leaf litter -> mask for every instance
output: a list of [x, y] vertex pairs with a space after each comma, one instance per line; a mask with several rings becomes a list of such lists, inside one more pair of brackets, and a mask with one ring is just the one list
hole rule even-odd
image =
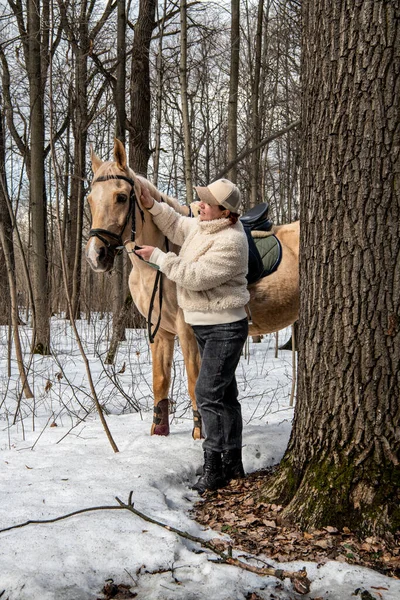
[[317, 562], [321, 566], [331, 560], [369, 568], [396, 579], [400, 578], [400, 531], [386, 539], [378, 537], [367, 537], [361, 540], [346, 526], [340, 532], [334, 525], [302, 532], [298, 526], [283, 524], [281, 516], [283, 506], [257, 501], [257, 491], [261, 491], [270, 472], [270, 470], [252, 473], [244, 479], [232, 481], [228, 486], [214, 492], [207, 492], [194, 508], [194, 516], [199, 523], [212, 529], [228, 535], [230, 540], [219, 540], [220, 544], [233, 547], [256, 556], [263, 556], [278, 562], [307, 561]]

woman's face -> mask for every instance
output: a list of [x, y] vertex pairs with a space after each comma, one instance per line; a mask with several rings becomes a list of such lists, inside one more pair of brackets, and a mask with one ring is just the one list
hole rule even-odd
[[221, 211], [220, 206], [210, 205], [202, 201], [200, 201], [198, 205], [200, 210], [199, 215], [200, 221], [206, 221], [213, 220], [221, 218], [226, 218], [229, 211]]

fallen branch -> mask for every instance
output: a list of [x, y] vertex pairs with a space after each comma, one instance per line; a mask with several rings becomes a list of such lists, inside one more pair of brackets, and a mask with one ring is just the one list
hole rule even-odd
[[124, 503], [116, 496], [119, 506], [103, 506], [84, 508], [52, 519], [40, 520], [29, 520], [23, 523], [0, 529], [0, 533], [27, 526], [33, 524], [44, 524], [57, 522], [74, 516], [88, 512], [104, 510], [127, 510], [146, 521], [161, 527], [184, 538], [194, 542], [216, 554], [220, 559], [221, 562], [241, 568], [261, 576], [271, 576], [283, 580], [288, 577], [292, 582], [297, 592], [301, 594], [305, 594], [309, 592], [310, 582], [307, 577], [307, 573], [305, 569], [298, 571], [287, 571], [283, 569], [276, 569], [272, 567], [258, 567], [247, 563], [237, 558], [232, 557], [233, 548], [230, 547], [227, 552], [220, 550], [215, 544], [156, 520], [135, 509], [132, 500], [133, 491], [129, 495], [128, 503]]

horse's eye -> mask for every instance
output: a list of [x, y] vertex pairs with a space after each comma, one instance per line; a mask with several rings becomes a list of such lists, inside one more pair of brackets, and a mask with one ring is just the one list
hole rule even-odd
[[125, 203], [127, 199], [127, 196], [124, 194], [118, 194], [117, 197], [117, 202], [120, 203]]

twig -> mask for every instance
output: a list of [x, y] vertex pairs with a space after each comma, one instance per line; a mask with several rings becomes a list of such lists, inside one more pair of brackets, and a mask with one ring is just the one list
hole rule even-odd
[[0, 529], [0, 533], [24, 527], [28, 525], [35, 524], [43, 524], [52, 523], [66, 519], [76, 515], [88, 512], [104, 510], [122, 510], [123, 507], [119, 506], [100, 506], [98, 507], [92, 507], [78, 510], [52, 519], [38, 520], [29, 520], [23, 523], [17, 524], [6, 528]]
[[50, 150], [51, 158], [54, 168], [55, 195], [56, 199], [56, 212], [57, 218], [56, 223], [59, 235], [60, 255], [65, 293], [70, 321], [85, 367], [86, 373], [93, 399], [106, 435], [114, 452], [120, 452], [116, 444], [106, 421], [102, 407], [97, 395], [88, 359], [84, 350], [82, 342], [78, 332], [72, 306], [71, 299], [68, 287], [68, 279], [67, 264], [65, 252], [63, 245], [63, 237], [62, 233], [59, 200], [59, 179], [58, 174], [59, 172], [57, 159], [54, 146], [53, 125], [53, 101], [52, 78], [52, 59], [49, 66], [50, 72]]
[[274, 576], [282, 580], [286, 578], [293, 580], [300, 580], [305, 586], [309, 585], [307, 574], [305, 570], [295, 572], [287, 571], [280, 569], [275, 569], [271, 567], [262, 568], [247, 564], [240, 560], [230, 556], [231, 549], [228, 554], [218, 549], [213, 543], [192, 535], [160, 522], [146, 515], [135, 509], [132, 500], [132, 496], [133, 492], [130, 492], [128, 504], [123, 503], [117, 496], [116, 499], [120, 506], [130, 511], [144, 520], [157, 525], [177, 534], [181, 537], [197, 543], [218, 555], [224, 563], [230, 564], [260, 575]]
[[133, 491], [129, 495], [128, 503], [126, 504], [116, 497], [119, 506], [102, 506], [83, 509], [58, 517], [52, 519], [42, 520], [29, 520], [24, 523], [11, 526], [0, 530], [0, 533], [33, 524], [53, 523], [80, 514], [87, 512], [103, 510], [127, 510], [144, 520], [148, 522], [159, 526], [186, 539], [194, 542], [209, 550], [220, 557], [221, 562], [235, 566], [262, 576], [270, 576], [275, 577], [281, 580], [288, 578], [295, 584], [297, 592], [304, 594], [309, 592], [310, 582], [307, 577], [307, 573], [305, 569], [293, 572], [271, 567], [257, 567], [246, 563], [236, 558], [232, 558], [232, 548], [230, 547], [227, 553], [218, 549], [213, 543], [175, 528], [171, 526], [156, 520], [135, 509], [132, 500]]

